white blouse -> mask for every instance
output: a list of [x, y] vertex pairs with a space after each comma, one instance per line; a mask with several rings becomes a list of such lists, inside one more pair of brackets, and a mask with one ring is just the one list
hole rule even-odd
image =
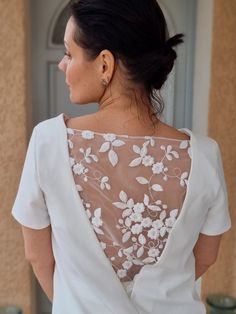
[[195, 289], [195, 269], [193, 249], [200, 233], [211, 235], [221, 234], [231, 227], [223, 168], [218, 144], [211, 138], [195, 134], [187, 128], [178, 130], [190, 135], [190, 141], [150, 136], [131, 136], [97, 132], [67, 128], [65, 123], [68, 117], [63, 113], [35, 125], [29, 144], [17, 195], [11, 213], [21, 224], [34, 229], [45, 228], [51, 224], [53, 251], [55, 258], [53, 314], [79, 313], [125, 313], [156, 314], [165, 312], [169, 314], [202, 314], [207, 312]]

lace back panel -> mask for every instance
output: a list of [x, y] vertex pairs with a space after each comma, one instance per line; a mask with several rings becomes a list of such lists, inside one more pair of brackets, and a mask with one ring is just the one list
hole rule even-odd
[[111, 263], [115, 271], [122, 282], [132, 280], [144, 265], [158, 262], [162, 254], [171, 231], [180, 213], [185, 197], [191, 163], [191, 152], [190, 141], [147, 136], [139, 137], [94, 132], [89, 130], [78, 130], [67, 128], [67, 137], [70, 162], [77, 190], [80, 196], [92, 227], [104, 252]]

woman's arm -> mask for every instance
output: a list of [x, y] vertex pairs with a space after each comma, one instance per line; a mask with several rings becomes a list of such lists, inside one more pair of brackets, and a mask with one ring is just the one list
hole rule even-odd
[[52, 301], [53, 295], [53, 278], [54, 268], [55, 262], [52, 249], [51, 238], [51, 226], [43, 229], [37, 230], [22, 226], [23, 235], [24, 239], [25, 252], [25, 256], [32, 266], [34, 273], [38, 280], [42, 288], [48, 297], [50, 301]]
[[195, 280], [196, 280], [203, 275], [212, 264], [214, 264], [217, 258], [219, 248], [222, 235], [209, 236], [204, 234], [200, 234], [193, 251], [195, 258]]

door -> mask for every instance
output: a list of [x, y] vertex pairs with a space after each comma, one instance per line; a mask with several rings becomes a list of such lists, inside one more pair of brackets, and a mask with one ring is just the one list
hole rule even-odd
[[[30, 43], [31, 51], [32, 101], [33, 125], [41, 121], [55, 116], [63, 112], [70, 116], [77, 116], [84, 115], [98, 111], [98, 104], [76, 105], [69, 102], [69, 92], [65, 82], [64, 74], [58, 68], [58, 63], [64, 53], [64, 48], [63, 41], [66, 22], [68, 18], [65, 10], [69, 0], [30, 0], [31, 35]], [[178, 128], [186, 127], [191, 129], [192, 125], [192, 97], [193, 75], [196, 9], [196, 0], [158, 0], [165, 14], [171, 36], [181, 32], [185, 34], [185, 43], [179, 46], [177, 49], [178, 58], [175, 66], [165, 86], [161, 92], [165, 103], [164, 122], [168, 123]], [[45, 314], [51, 312], [51, 306], [41, 289], [37, 285], [37, 292], [38, 314]]]

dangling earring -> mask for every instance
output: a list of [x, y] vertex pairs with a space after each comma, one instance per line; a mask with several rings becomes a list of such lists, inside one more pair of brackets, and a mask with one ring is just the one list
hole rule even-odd
[[109, 82], [109, 78], [106, 79], [108, 80], [102, 79], [101, 80], [102, 85], [107, 86], [108, 86]]

